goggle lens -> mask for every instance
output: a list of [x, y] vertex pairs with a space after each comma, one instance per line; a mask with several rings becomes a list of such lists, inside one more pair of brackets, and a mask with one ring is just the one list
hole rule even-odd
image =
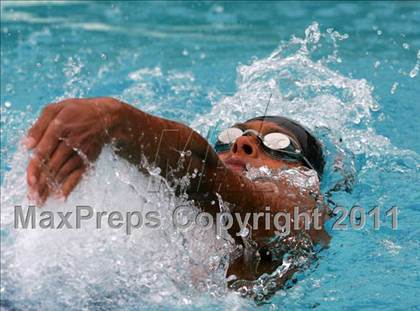
[[291, 143], [289, 137], [284, 134], [280, 133], [269, 133], [263, 137], [263, 144], [267, 147], [274, 150], [279, 150], [286, 149], [290, 144]]
[[218, 138], [219, 142], [223, 144], [231, 144], [238, 138], [243, 135], [243, 131], [241, 129], [237, 128], [229, 128], [224, 130], [219, 134]]
[[[260, 137], [264, 145], [269, 148], [273, 150], [280, 150], [285, 149], [290, 146], [291, 142], [289, 137], [282, 133], [270, 133], [262, 137]], [[219, 134], [218, 139], [218, 144], [233, 144], [236, 140], [238, 138], [243, 135], [250, 130], [245, 131], [245, 132], [238, 128], [229, 128], [224, 130]], [[255, 133], [258, 134], [255, 130]]]

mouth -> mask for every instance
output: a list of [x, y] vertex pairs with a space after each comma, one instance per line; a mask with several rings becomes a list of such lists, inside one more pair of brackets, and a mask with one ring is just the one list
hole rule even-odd
[[246, 169], [246, 163], [243, 161], [239, 159], [235, 158], [230, 158], [224, 162], [230, 168], [235, 171], [240, 172], [244, 172]]

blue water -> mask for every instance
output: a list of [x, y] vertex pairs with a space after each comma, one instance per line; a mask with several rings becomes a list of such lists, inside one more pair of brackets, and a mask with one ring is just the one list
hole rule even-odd
[[[185, 122], [205, 134], [211, 126], [217, 127], [263, 113], [268, 96], [274, 93], [270, 113], [294, 117], [314, 130], [322, 139], [327, 151], [327, 169], [322, 191], [327, 192], [339, 184], [344, 186], [332, 193], [331, 200], [349, 209], [357, 204], [368, 210], [376, 206], [380, 207], [382, 224], [379, 230], [374, 230], [371, 217], [363, 230], [332, 231], [331, 246], [320, 253], [316, 264], [301, 274], [296, 285], [279, 292], [260, 308], [270, 310], [302, 310], [417, 309], [420, 284], [420, 199], [419, 192], [420, 142], [417, 135], [419, 131], [420, 4], [416, 2], [226, 2], [188, 2], [184, 3], [158, 2], [14, 2], [2, 1], [1, 6], [1, 101], [2, 261], [2, 310], [15, 306], [25, 309], [29, 306], [47, 309], [75, 309], [88, 306], [108, 308], [113, 304], [128, 309], [146, 308], [151, 309], [252, 309], [255, 303], [237, 297], [233, 294], [215, 295], [198, 294], [186, 288], [163, 294], [167, 284], [158, 278], [152, 287], [132, 270], [85, 272], [92, 279], [80, 295], [76, 274], [85, 275], [84, 266], [70, 267], [72, 263], [79, 263], [71, 255], [60, 257], [54, 267], [62, 269], [54, 274], [39, 252], [52, 261], [56, 257], [49, 251], [61, 243], [43, 234], [44, 246], [33, 246], [36, 235], [14, 233], [10, 226], [10, 210], [25, 194], [23, 175], [27, 156], [17, 143], [45, 104], [69, 97], [114, 96], [157, 115]], [[394, 206], [398, 208], [398, 229], [394, 230], [384, 212]], [[129, 275], [133, 278], [111, 290], [104, 287], [118, 275]], [[39, 276], [30, 272], [35, 261], [43, 269]], [[99, 198], [109, 188], [94, 188]], [[134, 263], [136, 258], [123, 257], [127, 266]], [[115, 257], [125, 249], [120, 247], [112, 253]], [[13, 254], [19, 254], [25, 259], [14, 259]], [[177, 272], [180, 279], [185, 280], [183, 272]], [[122, 188], [116, 197], [124, 198]]]

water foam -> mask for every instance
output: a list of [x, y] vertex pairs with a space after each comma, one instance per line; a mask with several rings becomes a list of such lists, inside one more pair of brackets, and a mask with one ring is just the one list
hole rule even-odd
[[[30, 301], [42, 309], [52, 309], [57, 307], [57, 303], [63, 307], [80, 309], [97, 307], [107, 302], [134, 307], [142, 303], [179, 306], [188, 305], [192, 297], [205, 293], [219, 296], [227, 290], [224, 282], [228, 244], [210, 230], [194, 225], [185, 230], [176, 230], [172, 221], [172, 213], [177, 206], [183, 205], [192, 213], [196, 209], [190, 202], [177, 198], [156, 176], [146, 177], [141, 174], [131, 165], [116, 158], [108, 147], [97, 161], [96, 166], [78, 187], [66, 203], [60, 203], [53, 199], [49, 200], [43, 208], [37, 210], [36, 214], [47, 211], [74, 211], [76, 205], [87, 205], [93, 207], [95, 213], [101, 211], [119, 211], [124, 214], [131, 211], [140, 211], [143, 216], [149, 211], [159, 211], [160, 226], [156, 228], [140, 227], [127, 235], [123, 228], [114, 230], [103, 223], [98, 230], [95, 219], [84, 224], [78, 229], [41, 229], [37, 223], [35, 229], [13, 229], [13, 205], [23, 205], [25, 213], [29, 203], [25, 197], [24, 165], [14, 167], [5, 180], [13, 180], [12, 185], [6, 183], [2, 198], [2, 245], [2, 286], [6, 296], [13, 299], [15, 307], [23, 307]], [[14, 161], [22, 163], [23, 150], [19, 150]]]

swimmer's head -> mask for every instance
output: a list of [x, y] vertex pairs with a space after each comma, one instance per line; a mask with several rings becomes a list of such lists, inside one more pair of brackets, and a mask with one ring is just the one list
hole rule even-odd
[[249, 120], [244, 123], [238, 123], [220, 133], [216, 145], [216, 150], [223, 161], [234, 170], [244, 172], [247, 165], [258, 168], [262, 166], [266, 166], [272, 169], [289, 168], [304, 166], [315, 170], [321, 178], [325, 163], [320, 142], [314, 136], [310, 131], [298, 123], [288, 118], [275, 116], [266, 116], [264, 117], [257, 117]]

